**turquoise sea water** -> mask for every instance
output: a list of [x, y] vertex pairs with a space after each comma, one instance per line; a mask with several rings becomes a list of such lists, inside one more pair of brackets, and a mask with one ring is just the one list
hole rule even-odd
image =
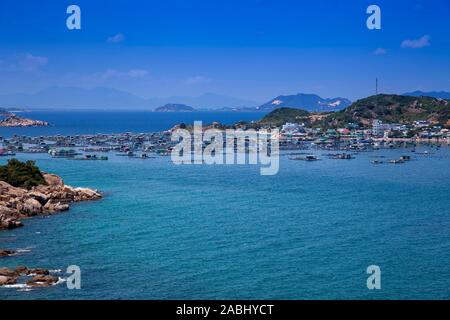
[[[68, 290], [65, 285], [22, 291], [10, 288], [0, 288], [0, 299], [291, 299], [385, 299], [450, 298], [450, 148], [442, 148], [433, 155], [426, 156], [416, 155], [414, 160], [400, 165], [371, 165], [372, 155], [384, 155], [392, 159], [411, 152], [404, 150], [385, 150], [358, 154], [354, 160], [331, 160], [319, 155], [324, 160], [313, 162], [293, 161], [282, 155], [279, 174], [261, 177], [258, 166], [242, 166], [173, 165], [168, 156], [145, 160], [111, 156], [108, 161], [75, 161], [50, 158], [46, 155], [22, 155], [21, 159], [35, 159], [42, 169], [62, 175], [68, 185], [98, 188], [106, 194], [103, 200], [72, 205], [69, 212], [49, 217], [27, 219], [23, 228], [0, 233], [0, 248], [26, 249], [18, 256], [0, 259], [1, 266], [13, 267], [20, 265], [64, 270], [69, 265], [79, 265], [82, 271], [81, 290]], [[381, 290], [368, 290], [366, 286], [366, 268], [373, 264], [380, 266], [382, 274]]]

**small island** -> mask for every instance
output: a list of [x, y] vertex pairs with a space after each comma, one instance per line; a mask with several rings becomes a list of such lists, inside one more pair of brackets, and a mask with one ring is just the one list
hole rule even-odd
[[24, 127], [45, 126], [49, 126], [49, 123], [45, 121], [29, 119], [20, 117], [14, 114], [8, 114], [4, 119], [0, 120], [0, 127]]
[[193, 112], [197, 110], [195, 108], [182, 104], [166, 104], [166, 105], [159, 107], [154, 110], [154, 112]]

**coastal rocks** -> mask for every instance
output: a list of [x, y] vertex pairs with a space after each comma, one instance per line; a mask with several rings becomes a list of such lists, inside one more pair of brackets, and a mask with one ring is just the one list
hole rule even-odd
[[54, 285], [59, 281], [58, 277], [50, 275], [36, 275], [30, 280], [26, 282], [27, 285], [33, 287], [46, 287]]
[[16, 251], [12, 250], [0, 249], [0, 257], [3, 257], [12, 256], [16, 254]]
[[62, 178], [54, 174], [44, 173], [43, 176], [48, 186], [63, 186], [64, 184]]
[[32, 268], [30, 269], [25, 266], [18, 266], [14, 269], [4, 268], [0, 268], [0, 286], [16, 284], [20, 281], [30, 287], [46, 287], [54, 285], [58, 283], [59, 279], [57, 276], [51, 275], [49, 270], [40, 268]]
[[28, 268], [25, 266], [17, 266], [15, 270], [19, 275], [27, 275], [28, 273]]
[[49, 213], [52, 213], [61, 211], [65, 211], [69, 210], [69, 206], [68, 204], [64, 204], [58, 201], [53, 200], [49, 200], [44, 206], [44, 210]]
[[23, 226], [23, 225], [19, 219], [20, 215], [17, 211], [13, 209], [0, 204], [0, 230], [3, 229], [11, 229]]
[[11, 229], [23, 226], [22, 225], [21, 219], [34, 216], [52, 214], [56, 212], [65, 211], [69, 209], [70, 203], [100, 199], [103, 196], [98, 191], [87, 188], [75, 188], [64, 184], [63, 180], [59, 176], [52, 174], [44, 173], [43, 175], [47, 185], [41, 185], [34, 187], [29, 190], [22, 188], [14, 187], [3, 181], [0, 181], [0, 229]]
[[0, 275], [0, 286], [7, 285], [9, 285], [16, 284], [17, 280], [17, 278], [16, 277], [12, 277]]
[[42, 205], [40, 202], [33, 198], [28, 198], [30, 199], [25, 200], [25, 202], [22, 210], [29, 216], [34, 216], [39, 214], [42, 213]]
[[18, 276], [18, 272], [17, 274], [16, 270], [11, 269], [7, 268], [0, 268], [0, 276], [11, 277], [16, 277]]

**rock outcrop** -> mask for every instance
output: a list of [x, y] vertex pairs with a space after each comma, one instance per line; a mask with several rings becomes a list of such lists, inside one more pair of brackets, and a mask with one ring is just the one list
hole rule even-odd
[[0, 249], [0, 257], [3, 257], [12, 256], [16, 254], [16, 251], [12, 250], [2, 249]]
[[30, 269], [24, 266], [19, 266], [14, 269], [4, 268], [0, 268], [0, 286], [16, 284], [20, 282], [23, 284], [24, 282], [27, 286], [34, 287], [46, 287], [57, 284], [59, 280], [58, 276], [51, 275], [49, 270], [40, 268], [34, 269]]
[[0, 229], [11, 229], [23, 226], [21, 219], [34, 216], [43, 215], [49, 215], [56, 212], [68, 210], [70, 203], [74, 202], [94, 200], [101, 198], [101, 194], [98, 191], [86, 188], [75, 188], [64, 184], [63, 180], [59, 177], [53, 174], [44, 173], [43, 175], [47, 185], [40, 185], [28, 190], [27, 189], [14, 187], [4, 181], [0, 181]]
[[55, 284], [59, 281], [58, 277], [50, 275], [35, 275], [37, 276], [33, 276], [32, 279], [26, 282], [27, 285], [33, 287], [47, 287]]

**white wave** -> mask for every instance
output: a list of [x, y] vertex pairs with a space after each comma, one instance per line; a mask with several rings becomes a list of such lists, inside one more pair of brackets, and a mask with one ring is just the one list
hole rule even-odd
[[63, 271], [60, 269], [51, 269], [50, 268], [49, 273], [60, 273]]
[[26, 284], [11, 284], [9, 285], [5, 285], [2, 287], [6, 288], [23, 289], [30, 289], [27, 291], [31, 290], [31, 286], [30, 286]]

